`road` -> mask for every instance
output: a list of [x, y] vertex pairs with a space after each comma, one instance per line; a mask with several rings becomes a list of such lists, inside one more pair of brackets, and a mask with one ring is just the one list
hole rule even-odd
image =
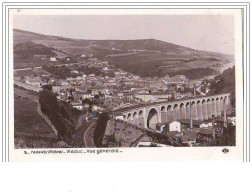
[[33, 67], [31, 68], [26, 68], [18, 69], [14, 69], [14, 72], [26, 70], [39, 69], [43, 68], [41, 67]]
[[84, 134], [83, 140], [84, 138], [85, 147], [90, 148], [94, 148], [95, 146], [93, 139], [93, 133], [94, 129], [93, 127], [95, 122], [92, 122], [88, 128], [86, 130]]
[[20, 87], [22, 87], [28, 90], [32, 90], [33, 91], [38, 92], [42, 90], [42, 88], [30, 85], [16, 80], [14, 80], [14, 84]]
[[[37, 67], [25, 68], [18, 69], [14, 69], [14, 72], [26, 70], [39, 69], [44, 68], [40, 66]], [[68, 65], [70, 64], [59, 64], [57, 65], [52, 65], [58, 67]], [[74, 64], [78, 64], [76, 63], [71, 63]]]
[[74, 142], [76, 145], [77, 146], [86, 148], [87, 147], [95, 147], [93, 143], [93, 136], [92, 127], [94, 122], [92, 121], [90, 121], [82, 120], [82, 122], [79, 128], [78, 127], [76, 133], [74, 137]]

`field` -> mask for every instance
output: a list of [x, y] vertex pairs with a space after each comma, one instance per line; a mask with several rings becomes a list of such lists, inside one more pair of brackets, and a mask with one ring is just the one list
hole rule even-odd
[[[15, 62], [15, 68], [34, 66], [42, 66], [43, 62], [39, 61], [28, 56], [29, 60], [27, 57], [27, 52], [23, 51], [24, 48], [31, 48], [26, 46], [32, 45], [36, 50], [31, 50], [33, 54], [57, 54], [59, 57], [72, 56], [80, 54], [93, 54], [93, 56], [101, 60], [105, 60], [129, 72], [145, 77], [159, 77], [168, 74], [180, 74], [180, 72], [197, 68], [220, 70], [220, 66], [225, 63], [233, 61], [233, 56], [231, 55], [222, 54], [213, 52], [201, 51], [186, 47], [154, 39], [121, 40], [96, 40], [74, 39], [40, 34], [18, 30], [14, 30], [14, 44], [15, 48], [14, 52]], [[22, 48], [15, 47], [23, 43]], [[21, 52], [24, 56], [19, 56]], [[212, 67], [218, 65], [219, 67]]]
[[[38, 114], [37, 109], [37, 103], [27, 98], [24, 98], [16, 95], [15, 97], [14, 106], [14, 120], [15, 148], [48, 148], [55, 147], [56, 140], [57, 138], [51, 128], [42, 117]], [[29, 95], [29, 97], [34, 97], [33, 95]]]
[[[136, 74], [138, 74], [143, 77], [163, 76], [167, 74], [171, 76], [177, 74], [185, 74], [185, 71], [190, 70], [194, 70], [192, 69], [198, 68], [202, 69], [201, 72], [205, 76], [209, 76], [211, 71], [209, 71], [209, 68], [214, 69], [218, 69], [213, 67], [213, 65], [227, 63], [227, 62], [212, 58], [207, 58], [199, 60], [190, 55], [174, 54], [156, 53], [144, 52], [140, 52], [142, 53], [137, 53], [130, 55], [119, 56], [115, 55], [108, 57], [107, 60], [112, 64], [114, 64], [126, 71]], [[199, 76], [193, 78], [190, 74], [190, 78], [195, 79]]]
[[21, 132], [32, 133], [40, 135], [45, 135], [52, 134], [54, 133], [44, 119], [38, 114], [37, 109], [37, 103], [29, 100], [17, 97], [15, 97], [14, 106], [14, 124], [15, 132]]

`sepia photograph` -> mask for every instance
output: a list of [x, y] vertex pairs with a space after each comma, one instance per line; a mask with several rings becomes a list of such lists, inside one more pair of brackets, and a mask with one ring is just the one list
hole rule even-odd
[[217, 191], [223, 194], [247, 194], [250, 189], [252, 170], [250, 164], [250, 111], [250, 71], [250, 2], [82, 2], [60, 2], [2, 2], [2, 51], [0, 89], [3, 93], [0, 99], [2, 113], [0, 119], [2, 130], [0, 137], [1, 142], [0, 147], [2, 163], [0, 181], [2, 194], [53, 194], [94, 194], [95, 192], [103, 194], [162, 194], [166, 192], [178, 194], [213, 194]]
[[173, 159], [190, 158], [205, 159], [212, 158], [217, 159], [242, 158], [244, 129], [243, 128], [243, 44], [241, 9], [168, 9], [24, 9], [14, 9], [10, 11], [8, 31], [9, 39], [9, 120], [9, 154], [13, 160], [40, 160], [36, 155], [44, 154], [45, 159], [51, 159], [48, 154], [56, 154], [68, 159], [93, 159], [104, 158], [111, 159], [111, 155], [117, 159]]
[[1, 191], [9, 193], [42, 194], [80, 194], [84, 192], [88, 194], [98, 193], [105, 194], [161, 194], [165, 192], [174, 193], [197, 194], [203, 192], [210, 195], [219, 192], [223, 194], [246, 194], [250, 189], [252, 169], [250, 169], [250, 115], [250, 2], [75, 2], [60, 2], [2, 2], [2, 51], [0, 89], [3, 93], [0, 99], [2, 113], [0, 119], [2, 130], [0, 137], [1, 142], [0, 147], [2, 163], [0, 181], [2, 185]]
[[14, 93], [14, 122], [15, 148], [89, 148], [100, 147], [104, 148], [117, 147], [183, 147], [236, 146], [235, 69], [234, 15], [213, 15], [209, 14], [197, 15], [191, 15], [18, 15], [13, 18]]

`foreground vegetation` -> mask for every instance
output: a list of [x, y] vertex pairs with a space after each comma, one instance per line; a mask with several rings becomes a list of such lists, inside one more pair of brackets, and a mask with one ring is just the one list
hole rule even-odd
[[96, 124], [96, 127], [94, 131], [94, 144], [98, 147], [102, 147], [102, 142], [105, 132], [108, 120], [109, 120], [109, 116], [107, 112], [103, 113], [101, 113], [98, 118], [98, 120]]
[[64, 102], [60, 101], [58, 101], [54, 95], [49, 91], [48, 90], [44, 90], [40, 92], [39, 97], [39, 101], [41, 105], [41, 109], [44, 114], [46, 114], [52, 123], [58, 131], [59, 138], [67, 143], [71, 143], [75, 132], [75, 128], [78, 122], [78, 118], [80, 114], [80, 111], [71, 107], [70, 105]]
[[215, 78], [212, 82], [210, 88], [211, 94], [227, 93], [231, 93], [231, 103], [232, 107], [235, 107], [235, 67], [225, 70], [221, 75], [215, 77]]

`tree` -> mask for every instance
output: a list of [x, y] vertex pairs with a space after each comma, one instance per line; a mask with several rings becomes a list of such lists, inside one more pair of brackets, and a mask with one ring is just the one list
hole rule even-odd
[[64, 142], [70, 143], [72, 140], [72, 135], [74, 131], [76, 125], [74, 124], [73, 123], [73, 119], [79, 118], [78, 117], [80, 113], [74, 109], [68, 104], [64, 102], [58, 102], [56, 97], [53, 95], [51, 91], [45, 90], [43, 90], [39, 92], [39, 100], [41, 107], [41, 111], [48, 116], [49, 119], [58, 131], [58, 133], [59, 137], [63, 139]]
[[108, 120], [109, 120], [109, 116], [107, 112], [103, 112], [105, 113], [100, 114], [97, 121], [96, 127], [94, 131], [94, 142], [97, 147], [102, 147], [102, 142], [105, 132]]

